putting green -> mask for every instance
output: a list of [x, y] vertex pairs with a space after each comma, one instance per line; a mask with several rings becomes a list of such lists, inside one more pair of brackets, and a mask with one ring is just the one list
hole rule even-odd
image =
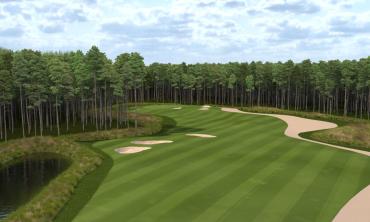
[[[100, 148], [114, 159], [114, 165], [93, 197], [74, 220], [78, 222], [111, 221], [158, 221], [162, 222], [185, 221], [211, 222], [218, 221], [269, 221], [300, 222], [331, 221], [344, 204], [353, 196], [370, 183], [370, 162], [368, 158], [357, 154], [290, 138], [284, 136], [285, 123], [273, 117], [227, 113], [211, 107], [209, 111], [199, 111], [199, 106], [185, 106], [180, 110], [174, 110], [172, 105], [154, 105], [142, 107], [141, 111], [171, 117], [177, 122], [177, 126], [162, 136], [124, 139], [99, 142], [93, 145]], [[132, 140], [150, 140], [173, 140], [175, 143], [167, 144], [151, 145], [152, 149], [137, 154], [125, 155], [117, 154], [114, 149], [129, 145]], [[216, 138], [199, 138], [186, 136], [187, 133], [215, 134]]]

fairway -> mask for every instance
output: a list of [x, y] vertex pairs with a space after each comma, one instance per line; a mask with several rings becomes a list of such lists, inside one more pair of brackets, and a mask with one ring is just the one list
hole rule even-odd
[[[365, 156], [287, 137], [283, 134], [287, 124], [273, 117], [222, 112], [219, 108], [212, 107], [206, 111], [199, 110], [200, 106], [182, 106], [182, 109], [173, 109], [176, 105], [153, 105], [140, 107], [140, 111], [170, 117], [178, 124], [161, 136], [131, 138], [98, 142], [93, 145], [101, 149], [113, 158], [114, 165], [92, 198], [73, 221], [82, 222], [107, 221], [158, 221], [162, 222], [185, 221], [211, 222], [218, 221], [249, 221], [320, 222], [331, 221], [346, 202], [370, 183], [370, 160]], [[131, 141], [144, 140], [170, 140], [174, 143], [152, 145], [150, 150], [128, 155], [119, 155], [114, 149], [132, 145]], [[185, 136], [194, 133], [214, 135], [214, 138], [202, 138]]]

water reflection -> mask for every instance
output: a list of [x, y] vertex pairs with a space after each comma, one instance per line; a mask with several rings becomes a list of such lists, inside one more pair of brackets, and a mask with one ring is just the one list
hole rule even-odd
[[10, 213], [29, 200], [44, 186], [52, 179], [67, 168], [69, 164], [67, 160], [58, 155], [54, 154], [43, 153], [41, 154], [34, 154], [23, 158], [4, 168], [0, 169], [0, 220], [5, 218]]

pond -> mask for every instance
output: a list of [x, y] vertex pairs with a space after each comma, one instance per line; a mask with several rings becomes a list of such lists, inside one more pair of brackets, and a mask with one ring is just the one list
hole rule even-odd
[[18, 160], [6, 167], [0, 169], [0, 220], [4, 219], [10, 213], [28, 201], [52, 179], [65, 170], [70, 165], [69, 161], [60, 155], [47, 153], [31, 154]]

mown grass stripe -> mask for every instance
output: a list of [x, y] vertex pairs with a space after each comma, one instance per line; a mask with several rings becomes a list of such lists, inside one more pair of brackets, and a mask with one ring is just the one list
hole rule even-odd
[[[162, 212], [155, 209], [165, 209], [169, 207], [171, 208], [175, 207], [171, 205], [181, 205], [181, 199], [191, 198], [194, 194], [194, 190], [198, 190], [202, 192], [199, 188], [203, 187], [203, 190], [207, 190], [204, 185], [210, 186], [210, 184], [202, 181], [204, 180], [208, 180], [209, 176], [208, 176], [200, 181], [197, 181], [193, 184], [185, 189], [172, 195], [172, 201], [167, 198], [165, 201], [168, 204], [161, 203], [158, 207], [157, 205], [150, 210], [151, 216], [154, 216], [156, 212]], [[251, 176], [243, 179], [245, 180], [241, 183], [248, 183], [254, 185], [258, 185], [261, 181], [255, 178], [255, 176]], [[256, 174], [257, 175], [263, 174], [268, 171], [271, 166], [275, 161], [267, 164], [262, 167]], [[224, 207], [229, 207], [232, 203], [220, 201], [226, 197], [219, 197], [221, 198], [214, 202], [226, 206]], [[283, 144], [284, 142], [280, 141], [275, 141], [274, 143], [270, 143], [266, 146], [273, 147], [274, 150], [279, 146], [280, 142]], [[223, 172], [221, 172], [221, 176], [219, 171], [215, 172], [213, 178], [218, 179], [222, 176], [225, 176]], [[238, 186], [234, 189], [230, 189], [229, 188], [230, 192], [239, 188], [241, 186], [236, 183], [235, 185]], [[208, 209], [215, 205], [211, 202], [209, 207], [203, 206]], [[195, 221], [187, 217], [185, 221]], [[281, 156], [290, 155], [289, 151]], [[202, 216], [206, 211], [206, 209], [202, 210]], [[227, 197], [231, 193], [225, 193]], [[230, 166], [230, 168], [235, 168], [235, 166]], [[212, 179], [211, 184], [215, 183]], [[229, 175], [233, 172], [228, 172]], [[148, 214], [146, 211], [144, 215]], [[169, 217], [168, 220], [172, 220]], [[198, 220], [202, 222], [202, 219]], [[210, 221], [215, 221], [211, 219]], [[240, 164], [242, 164], [242, 160]]]
[[[158, 219], [160, 221], [172, 221], [178, 218], [184, 218], [184, 221], [191, 221], [194, 219], [212, 204], [224, 196], [228, 194], [229, 191], [234, 189], [241, 183], [247, 179], [253, 177], [261, 171], [262, 171], [276, 160], [287, 153], [291, 149], [275, 149], [277, 144], [283, 141], [279, 140], [276, 140], [274, 141], [270, 141], [266, 143], [269, 148], [264, 154], [254, 159], [249, 163], [245, 163], [244, 161], [237, 161], [230, 167], [231, 169], [225, 172], [219, 172], [215, 173], [215, 180], [207, 180], [202, 187], [202, 189], [193, 190], [186, 198], [173, 206], [170, 210], [163, 213]], [[224, 189], [220, 189], [221, 186]]]
[[[201, 166], [202, 162], [199, 162], [200, 165], [189, 165], [190, 170], [185, 171], [184, 174], [179, 175], [175, 178], [171, 178], [172, 183], [167, 185], [162, 177], [161, 182], [164, 183], [161, 187], [157, 187], [152, 191], [162, 191], [166, 194], [160, 192], [158, 198], [154, 198], [158, 193], [152, 192], [146, 195], [141, 198], [131, 200], [125, 204], [124, 208], [121, 203], [121, 209], [125, 209], [125, 220], [127, 220], [132, 216], [141, 214], [141, 210], [145, 209], [145, 207], [153, 206], [155, 200], [159, 200], [159, 201], [165, 197], [167, 197], [166, 193], [170, 194], [173, 192], [177, 192], [181, 187], [189, 186], [188, 185], [193, 183], [197, 179], [203, 178], [205, 172], [210, 172], [210, 170], [215, 169], [215, 172], [219, 172], [215, 175], [218, 179], [220, 176], [220, 170], [214, 167], [220, 166], [215, 159], [209, 166]], [[209, 179], [205, 180], [206, 184], [210, 183]], [[241, 161], [242, 165], [249, 164], [245, 162]], [[235, 162], [230, 166], [237, 166]], [[188, 179], [184, 181], [183, 177]], [[265, 155], [259, 154], [260, 157]], [[148, 204], [147, 200], [151, 200]], [[255, 164], [249, 163], [253, 166]], [[161, 221], [163, 219], [158, 219]], [[252, 158], [252, 156], [249, 157]]]
[[[287, 180], [293, 175], [287, 168], [293, 165], [296, 173], [308, 163], [318, 152], [309, 152], [308, 155], [302, 155], [303, 149], [310, 144], [306, 144], [299, 148], [295, 147], [296, 141], [293, 140], [284, 145], [290, 145], [291, 148], [288, 153], [275, 161], [258, 174], [242, 183], [235, 189], [230, 191], [229, 194], [224, 197], [213, 204], [200, 215], [195, 221], [199, 222], [206, 221], [238, 221], [242, 219], [249, 222], [261, 207], [262, 208], [270, 199], [270, 198], [278, 193], [281, 187], [285, 185]], [[274, 148], [276, 149], [282, 149], [281, 145]], [[247, 211], [244, 209], [250, 209]]]
[[[162, 183], [164, 183], [164, 177], [160, 177], [156, 180], [160, 183], [155, 183], [153, 181], [149, 182], [143, 186], [140, 186], [139, 189], [135, 189], [136, 192], [132, 192], [132, 191], [127, 194], [131, 196], [126, 196], [123, 198], [125, 203], [129, 206], [136, 206], [131, 203], [131, 202], [138, 198], [138, 194], [140, 196], [145, 196], [145, 194], [150, 193], [156, 190], [161, 184]], [[184, 176], [176, 169], [171, 172], [166, 174], [165, 177], [170, 179], [171, 180], [175, 180], [176, 178], [180, 179]], [[207, 162], [201, 159], [196, 161], [200, 163], [197, 166], [193, 160], [193, 164], [189, 165], [184, 165], [189, 168], [193, 171], [196, 171], [206, 164]], [[206, 155], [208, 159], [209, 159], [213, 162], [213, 166], [217, 166], [217, 160], [215, 161], [210, 155]], [[189, 169], [184, 168], [183, 171], [189, 175], [193, 175], [193, 172], [189, 171]], [[123, 203], [122, 204], [122, 200], [120, 203], [116, 203], [115, 208], [121, 208]], [[222, 150], [227, 153], [228, 152], [232, 152], [231, 148]], [[255, 150], [256, 153], [264, 151], [262, 150], [258, 149], [260, 150]], [[100, 199], [101, 201], [101, 199], [106, 197], [106, 195], [102, 195]], [[121, 188], [125, 191], [126, 191], [121, 185], [117, 186]], [[115, 210], [110, 208], [108, 212], [111, 212]], [[235, 138], [239, 137], [241, 136], [237, 134], [236, 133]], [[240, 135], [244, 132], [240, 131], [239, 133]], [[112, 194], [116, 194], [118, 192], [112, 192]], [[102, 202], [105, 202], [109, 201], [108, 199], [104, 201]], [[226, 144], [230, 142], [226, 141]], [[173, 176], [177, 176], [174, 179]], [[225, 154], [220, 154], [221, 156]], [[253, 157], [253, 155], [249, 156]], [[109, 205], [113, 205], [112, 203]], [[268, 135], [265, 136], [268, 137]]]
[[[298, 201], [284, 218], [284, 221], [303, 221], [312, 222], [316, 221], [318, 215], [323, 205], [327, 200], [332, 190], [332, 186], [336, 183], [338, 178], [343, 171], [343, 167], [349, 159], [350, 155], [344, 155], [343, 156], [344, 152], [332, 152], [333, 154], [331, 158], [327, 161], [324, 167], [320, 170], [318, 174], [310, 184], [305, 190], [305, 191]], [[305, 213], [308, 208], [311, 210], [309, 215], [305, 214]]]
[[[155, 154], [156, 158], [149, 158], [151, 153], [146, 153], [148, 154], [145, 161], [138, 162], [137, 164], [128, 166], [120, 166], [120, 164], [115, 165], [106, 181], [104, 182], [105, 186], [104, 185], [105, 189], [108, 189], [110, 183], [114, 183], [114, 180], [120, 180], [120, 176], [124, 175], [127, 180], [134, 179], [135, 176], [141, 174], [146, 173], [148, 169], [152, 172], [161, 166], [165, 166], [171, 163], [177, 165], [179, 161], [188, 160], [184, 158], [190, 158], [194, 159], [197, 157], [194, 155], [213, 155], [217, 152], [222, 150], [214, 149], [213, 145], [209, 143], [204, 139], [191, 138], [186, 137], [182, 141], [180, 140], [176, 143], [169, 145], [165, 145], [166, 149], [164, 148], [158, 151], [153, 149], [153, 154], [156, 152], [160, 152], [160, 154]], [[262, 133], [266, 129], [263, 127], [269, 126], [273, 126], [277, 123], [267, 123], [265, 124], [261, 124], [253, 129], [252, 128], [245, 131], [240, 130], [241, 133], [247, 135], [260, 131]], [[223, 141], [226, 139], [216, 138], [219, 140]], [[186, 140], [191, 140], [191, 142], [188, 142]], [[186, 146], [182, 143], [187, 143]], [[238, 137], [232, 136], [236, 139]], [[200, 148], [194, 148], [195, 146]]]
[[[188, 150], [188, 152], [183, 155], [175, 155], [173, 159], [168, 158], [164, 161], [160, 162], [156, 162], [150, 163], [144, 166], [139, 170], [133, 171], [130, 175], [125, 174], [124, 184], [123, 182], [118, 185], [122, 186], [130, 181], [134, 180], [138, 181], [142, 180], [149, 181], [152, 179], [158, 179], [158, 178], [163, 170], [168, 170], [170, 171], [174, 169], [181, 170], [181, 168], [186, 166], [186, 164], [193, 160], [200, 161], [204, 158], [210, 159], [217, 155], [221, 155], [225, 152], [231, 152], [233, 149], [225, 149], [221, 146], [226, 146], [231, 142], [227, 140], [223, 140], [219, 142], [220, 148], [216, 149], [210, 144], [204, 144], [205, 146], [200, 149], [196, 149]], [[95, 196], [104, 195], [104, 192], [112, 192], [112, 190], [109, 190], [107, 184], [105, 184], [105, 190], [100, 189]], [[244, 134], [244, 131], [239, 131], [239, 133], [230, 137], [231, 141], [234, 138], [240, 137], [240, 134]], [[112, 186], [117, 187], [116, 183], [109, 181], [112, 185]], [[257, 127], [254, 129], [262, 131], [265, 129]], [[258, 138], [254, 138], [252, 139], [258, 140]], [[137, 174], [140, 170], [141, 174]], [[179, 164], [181, 166], [176, 168]], [[140, 187], [135, 186], [136, 189]], [[247, 150], [249, 152], [253, 150]]]
[[[266, 184], [258, 187], [254, 190], [249, 195], [242, 199], [231, 209], [221, 218], [217, 221], [243, 221], [241, 220], [253, 221], [270, 201], [273, 198], [278, 195], [280, 190], [283, 189], [286, 184], [291, 178], [298, 174], [300, 170], [310, 163], [315, 156], [318, 155], [317, 151], [311, 152], [300, 150], [301, 156], [286, 163], [290, 165], [291, 169], [284, 170], [279, 173], [277, 172], [266, 179]], [[286, 204], [284, 200], [287, 196], [291, 195], [291, 193], [285, 193], [284, 196], [280, 200], [280, 204]], [[268, 220], [260, 218], [255, 221], [269, 221], [269, 220], [274, 221], [274, 219], [270, 218]], [[310, 143], [305, 146], [309, 147]], [[304, 148], [302, 145], [300, 148]], [[307, 152], [304, 155], [303, 152]], [[278, 210], [276, 213], [279, 214]]]
[[286, 185], [282, 188], [280, 190], [264, 207], [260, 209], [258, 214], [253, 221], [257, 222], [262, 221], [278, 221], [285, 222], [284, 218], [293, 206], [298, 202], [300, 198], [303, 194], [305, 190], [312, 182], [334, 153], [324, 149], [316, 149], [313, 147], [312, 149], [317, 152], [313, 160], [309, 163], [294, 176], [290, 178], [290, 180], [286, 181]]
[[[355, 195], [358, 188], [359, 184], [361, 184], [361, 175], [356, 173], [363, 170], [367, 166], [369, 162], [362, 158], [356, 155], [352, 155], [348, 158], [350, 158], [343, 167], [343, 171], [335, 184], [333, 184], [332, 190], [330, 193], [330, 195], [321, 208], [320, 213], [316, 221], [332, 221], [336, 214], [328, 213], [329, 212], [338, 212], [344, 205], [346, 203]], [[350, 177], [351, 183], [347, 183]]]
[[[229, 160], [229, 163], [222, 162], [223, 167], [219, 168], [212, 168], [213, 166], [210, 167], [210, 169], [201, 168], [195, 173], [200, 174], [198, 173], [205, 175], [197, 180], [189, 180], [190, 183], [180, 189], [176, 189], [175, 192], [169, 192], [169, 196], [165, 196], [164, 199], [160, 199], [153, 205], [145, 211], [140, 213], [139, 218], [149, 218], [158, 217], [161, 213], [167, 209], [169, 210], [186, 198], [190, 198], [194, 192], [201, 190], [208, 186], [217, 181], [221, 178], [233, 172], [238, 166], [242, 166], [246, 164], [251, 159], [252, 155], [250, 154], [248, 155], [237, 155], [241, 159], [235, 159]], [[265, 146], [261, 145], [259, 152], [263, 151], [264, 153], [269, 152], [266, 150], [274, 149], [277, 143], [285, 143], [282, 141], [275, 141], [272, 143], [266, 144]], [[182, 177], [179, 181], [175, 180], [172, 182], [183, 183]], [[221, 162], [219, 160], [214, 161], [216, 166]], [[167, 187], [171, 187], [172, 183], [167, 185]], [[202, 172], [209, 172], [208, 174]]]

